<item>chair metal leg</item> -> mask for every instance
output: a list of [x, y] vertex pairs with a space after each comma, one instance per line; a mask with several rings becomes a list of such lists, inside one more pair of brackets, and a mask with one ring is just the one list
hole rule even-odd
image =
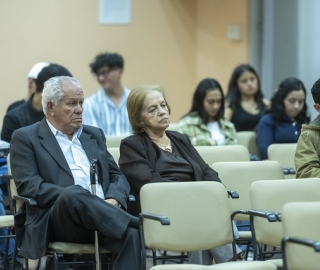
[[10, 239], [8, 236], [6, 239], [6, 246], [5, 257], [4, 262], [5, 270], [7, 266], [8, 268], [8, 253], [10, 241]]
[[58, 254], [54, 251], [53, 250], [52, 256], [53, 260], [53, 264], [54, 270], [58, 270], [59, 266], [59, 264], [57, 263], [59, 263], [58, 259], [59, 261]]

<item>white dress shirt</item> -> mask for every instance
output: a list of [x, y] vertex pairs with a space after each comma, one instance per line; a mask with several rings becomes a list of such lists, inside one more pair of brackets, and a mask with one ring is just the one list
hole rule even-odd
[[[79, 138], [82, 132], [83, 128], [82, 126], [74, 132], [71, 142], [67, 136], [60, 131], [55, 128], [50, 124], [48, 120], [47, 121], [49, 127], [57, 140], [69, 166], [73, 176], [75, 185], [79, 185], [86, 189], [92, 193], [90, 179], [90, 162], [80, 142]], [[101, 185], [97, 183], [96, 188], [96, 195], [104, 200], [104, 193]]]

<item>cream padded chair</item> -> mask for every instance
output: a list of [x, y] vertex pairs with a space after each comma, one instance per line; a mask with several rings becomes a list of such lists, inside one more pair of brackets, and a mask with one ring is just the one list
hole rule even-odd
[[[286, 178], [295, 178], [295, 167], [294, 158], [297, 144], [295, 143], [289, 143], [285, 144], [271, 144], [268, 148], [268, 159], [278, 161], [282, 166], [284, 168], [288, 169], [288, 174], [286, 174]], [[293, 171], [291, 170], [289, 169], [293, 169]]]
[[127, 137], [127, 135], [118, 135], [120, 136], [112, 135], [107, 135], [106, 138], [106, 144], [108, 148], [111, 147], [120, 147], [121, 141], [123, 139]]
[[[282, 209], [282, 221], [284, 236], [282, 243], [284, 263], [284, 268], [292, 270], [301, 270], [320, 269], [320, 235], [319, 231], [320, 217], [319, 208], [320, 210], [320, 202], [293, 202], [284, 205]], [[307, 245], [298, 244], [301, 240]]]
[[[218, 172], [219, 177], [228, 190], [235, 190], [239, 195], [239, 199], [235, 200], [229, 200], [229, 205], [232, 212], [239, 210], [250, 210], [251, 208], [250, 194], [249, 192], [251, 184], [256, 181], [261, 180], [268, 180], [283, 179], [283, 173], [282, 168], [279, 162], [273, 161], [248, 161], [246, 162], [219, 162], [215, 163], [211, 166], [214, 170]], [[250, 218], [246, 215], [238, 215], [234, 218], [241, 220], [247, 220]]]
[[168, 128], [167, 129], [167, 130], [174, 131], [178, 131], [178, 123], [170, 123]]
[[[143, 186], [140, 192], [140, 196], [142, 213], [140, 215], [140, 223], [142, 247], [163, 250], [167, 250], [175, 252], [205, 250], [224, 245], [233, 242], [233, 236], [231, 218], [231, 213], [229, 209], [227, 192], [225, 188], [221, 183], [212, 181], [196, 181], [194, 182], [172, 183], [157, 183], [147, 184]], [[210, 269], [214, 270], [231, 269], [241, 269], [245, 270], [256, 269], [276, 269], [274, 265], [264, 262], [248, 262], [238, 261], [236, 262], [225, 263], [208, 266], [185, 264], [173, 264], [157, 265], [149, 268], [153, 270], [166, 269]], [[145, 269], [145, 256], [143, 256], [144, 267], [141, 269]], [[162, 225], [159, 221], [162, 221], [166, 225]], [[145, 255], [145, 249], [141, 254]]]
[[[272, 181], [266, 180], [254, 182], [250, 188], [250, 196], [252, 209], [261, 209], [274, 211], [280, 213], [284, 205], [289, 202], [320, 201], [320, 178], [302, 178], [300, 179], [289, 179]], [[280, 222], [269, 222], [265, 219], [260, 217], [253, 217], [253, 226], [252, 230], [255, 236], [256, 243], [276, 247], [281, 247], [281, 240], [284, 235], [282, 225]], [[281, 259], [269, 260], [279, 267], [282, 267], [283, 263]], [[305, 228], [301, 227], [301, 231]], [[261, 249], [259, 254], [262, 254]]]
[[248, 150], [250, 154], [259, 156], [259, 152], [256, 141], [256, 132], [252, 131], [242, 131], [237, 133], [238, 144], [245, 146]]
[[211, 165], [216, 162], [233, 161], [250, 161], [250, 156], [248, 151], [244, 146], [240, 145], [229, 145], [225, 146], [197, 146], [195, 147], [198, 152], [200, 155], [208, 165]]
[[[231, 190], [235, 190], [239, 195], [239, 199], [235, 200], [229, 200], [229, 205], [232, 213], [240, 209], [243, 210], [247, 210], [251, 209], [250, 193], [249, 192], [251, 184], [255, 181], [259, 180], [268, 179], [268, 180], [283, 179], [283, 173], [281, 165], [275, 161], [250, 161], [246, 162], [218, 162], [210, 166], [216, 171], [217, 171], [222, 182], [223, 182], [227, 189]], [[239, 237], [237, 240], [238, 243], [251, 243], [252, 239], [251, 231], [239, 231]], [[235, 220], [249, 220], [249, 216], [239, 214], [234, 217]]]
[[[47, 251], [47, 255], [53, 256], [53, 266], [58, 268], [59, 262], [59, 254], [95, 254], [95, 244], [83, 244], [64, 242], [50, 242]], [[14, 207], [17, 211], [23, 203], [27, 203], [31, 204], [36, 205], [36, 201], [32, 199], [29, 199], [19, 196], [17, 191], [16, 184], [12, 178], [10, 181], [10, 194], [13, 199], [15, 203]], [[30, 270], [34, 267], [38, 270], [38, 260], [29, 260]], [[91, 263], [92, 265], [92, 261], [88, 262], [89, 261], [84, 261], [80, 262], [69, 262], [75, 265], [78, 263], [80, 265]], [[112, 253], [100, 246], [100, 253]], [[8, 170], [10, 173], [10, 169], [9, 155], [8, 156]], [[65, 261], [61, 264], [67, 264]]]
[[120, 151], [119, 147], [108, 147], [107, 149], [109, 152], [113, 157], [116, 163], [118, 164], [120, 156]]

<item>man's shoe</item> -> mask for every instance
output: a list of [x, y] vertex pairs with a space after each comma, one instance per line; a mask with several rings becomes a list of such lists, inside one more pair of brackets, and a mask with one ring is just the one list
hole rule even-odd
[[0, 269], [3, 270], [1, 269], [7, 270], [5, 269], [12, 270], [23, 270], [22, 263], [18, 261], [15, 262], [15, 269], [13, 269], [13, 260], [11, 259], [9, 259], [8, 262], [9, 267], [7, 269], [7, 266], [6, 268], [4, 264], [0, 264]]

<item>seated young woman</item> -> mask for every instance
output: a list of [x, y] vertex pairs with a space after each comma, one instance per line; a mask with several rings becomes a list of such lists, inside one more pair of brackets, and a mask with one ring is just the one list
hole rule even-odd
[[217, 80], [210, 78], [206, 78], [199, 83], [193, 95], [192, 106], [188, 114], [182, 117], [178, 124], [178, 131], [188, 136], [194, 146], [204, 146], [209, 145], [209, 146], [237, 144], [237, 139], [235, 127], [230, 121], [224, 119], [224, 94], [221, 86]]
[[268, 159], [267, 151], [269, 146], [274, 143], [296, 143], [300, 135], [302, 124], [310, 122], [310, 118], [307, 113], [306, 94], [306, 90], [304, 84], [298, 78], [285, 78], [280, 84], [271, 101], [271, 108], [267, 112], [260, 120], [257, 131], [257, 141], [261, 159]]
[[227, 95], [226, 95], [225, 118], [233, 123], [237, 132], [242, 131], [255, 131], [261, 117], [269, 106], [270, 102], [264, 98], [260, 85], [260, 80], [258, 75], [254, 68], [247, 64], [240, 64], [233, 71], [229, 82]]
[[[132, 90], [129, 95], [127, 101], [127, 106], [129, 118], [132, 127], [133, 135], [122, 140], [120, 147], [120, 154], [119, 165], [121, 170], [125, 175], [131, 186], [132, 192], [136, 197], [136, 206], [129, 209], [130, 213], [136, 215], [140, 212], [139, 192], [142, 186], [148, 183], [163, 182], [206, 181], [214, 181], [221, 182], [217, 173], [207, 165], [195, 149], [186, 135], [173, 131], [166, 131], [170, 123], [170, 108], [165, 98], [163, 90], [160, 86], [152, 85], [141, 85]], [[189, 263], [198, 263], [201, 261], [200, 256], [202, 256], [203, 264], [210, 265], [213, 260], [217, 263], [229, 261], [233, 257], [232, 244], [202, 252], [190, 252]]]

